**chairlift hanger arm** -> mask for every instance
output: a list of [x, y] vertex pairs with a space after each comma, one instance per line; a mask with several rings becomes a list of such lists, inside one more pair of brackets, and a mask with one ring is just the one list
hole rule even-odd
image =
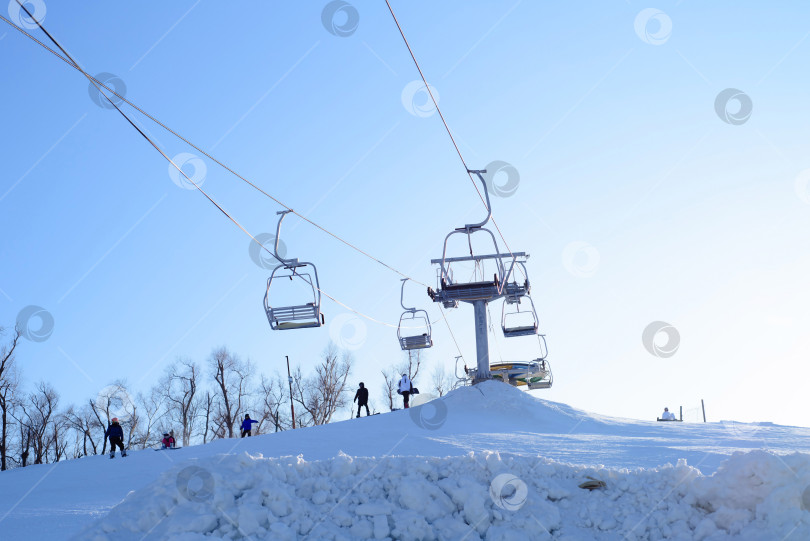
[[405, 279], [401, 279], [402, 283], [401, 292], [401, 305], [403, 309], [407, 312], [416, 312], [416, 308], [414, 307], [410, 308], [405, 306], [404, 303], [404, 291], [405, 283], [410, 279], [408, 278], [403, 278]]
[[471, 170], [467, 169], [468, 174], [476, 174], [481, 181], [484, 190], [485, 204], [488, 213], [485, 219], [479, 223], [475, 224], [467, 224], [461, 228], [457, 228], [457, 231], [465, 231], [469, 232], [474, 229], [479, 229], [485, 226], [491, 218], [492, 213], [490, 201], [487, 186], [482, 174], [482, 173], [486, 173], [486, 170]]
[[274, 242], [274, 248], [273, 248], [275, 257], [280, 261], [287, 267], [296, 266], [299, 262], [297, 258], [283, 259], [278, 253], [278, 247], [280, 240], [280, 232], [282, 223], [287, 214], [294, 212], [291, 208], [286, 210], [279, 211], [275, 214], [280, 215], [280, 217], [277, 226], [276, 234]]

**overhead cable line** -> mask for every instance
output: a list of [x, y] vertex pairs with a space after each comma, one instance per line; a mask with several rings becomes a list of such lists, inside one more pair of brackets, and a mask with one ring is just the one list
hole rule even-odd
[[[187, 180], [211, 203], [232, 222], [264, 250], [284, 265], [284, 261], [260, 242], [243, 226], [193, 180], [139, 127], [102, 91], [96, 80], [87, 73], [53, 37], [20, 1], [16, 0], [20, 6], [64, 55], [67, 62], [81, 72], [94, 86], [101, 95], [126, 119], [129, 124]], [[350, 307], [322, 290], [317, 288], [323, 295], [352, 312], [371, 321], [390, 327], [398, 327], [376, 319]], [[9, 21], [3, 17], [4, 20]]]
[[[467, 165], [445, 118], [421, 68], [397, 18], [393, 10], [389, 0], [385, 0], [388, 8], [403, 40], [418, 71], [421, 77], [426, 89], [460, 159], [470, 180], [484, 205], [491, 211], [484, 197], [472, 176], [472, 172]], [[508, 252], [514, 257], [513, 253], [493, 216], [489, 216], [493, 223]]]
[[[399, 275], [427, 288], [429, 285], [409, 276], [332, 232], [296, 211], [210, 154], [116, 91], [89, 74], [73, 61], [72, 57], [60, 46], [36, 19], [31, 17], [58, 48], [63, 52], [65, 56], [54, 50], [19, 26], [0, 14], [2, 20], [70, 66], [80, 72], [101, 92], [100, 86], [168, 132], [202, 154], [227, 171], [279, 205], [290, 211], [303, 220], [368, 258]], [[26, 12], [31, 16], [29, 12], [26, 8]], [[112, 103], [106, 95], [106, 99]], [[116, 109], [120, 110], [116, 105]]]
[[[281, 262], [278, 257], [260, 242], [186, 174], [102, 91], [100, 86], [176, 137], [207, 157], [227, 171], [275, 202], [307, 222], [363, 255], [394, 272], [427, 288], [426, 284], [405, 274], [361, 249], [297, 212], [238, 173], [172, 129], [137, 105], [86, 72], [67, 52], [19, 0], [16, 1], [28, 15], [63, 54], [59, 53], [13, 22], [1, 15], [0, 19], [79, 72], [90, 81], [103, 97], [185, 178], [193, 185], [230, 220], [264, 250]], [[357, 315], [376, 323], [393, 328], [397, 326], [379, 320], [361, 312], [345, 304], [321, 289], [316, 288], [325, 296], [334, 302]], [[453, 340], [459, 355], [464, 357], [449, 322], [440, 306], [441, 315]]]

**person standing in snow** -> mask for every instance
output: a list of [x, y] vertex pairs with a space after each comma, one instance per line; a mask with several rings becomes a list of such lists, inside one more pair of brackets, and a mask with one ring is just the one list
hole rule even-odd
[[353, 401], [358, 403], [358, 409], [357, 418], [361, 417], [360, 416], [362, 407], [365, 406], [367, 412], [367, 416], [371, 415], [370, 414], [368, 406], [368, 390], [364, 387], [364, 383], [360, 381], [359, 386]]
[[127, 457], [123, 442], [124, 434], [123, 429], [120, 425], [117, 417], [113, 417], [110, 424], [105, 432], [105, 438], [108, 438], [111, 446], [110, 459], [114, 458], [116, 446], [120, 447], [122, 457]]
[[665, 407], [661, 419], [665, 421], [673, 421], [677, 420], [674, 414], [668, 410], [668, 407]]
[[251, 438], [252, 432], [252, 423], [258, 423], [258, 421], [251, 419], [247, 413], [241, 425], [241, 437], [243, 438], [246, 436]]
[[406, 373], [403, 373], [398, 385], [398, 392], [403, 396], [404, 406], [405, 410], [409, 408], [409, 397], [411, 392], [412, 386], [411, 381]]

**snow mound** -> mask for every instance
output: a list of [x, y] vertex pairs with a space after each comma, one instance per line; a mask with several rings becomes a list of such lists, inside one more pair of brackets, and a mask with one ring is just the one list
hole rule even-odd
[[462, 412], [477, 414], [479, 419], [493, 419], [502, 422], [506, 419], [519, 419], [521, 423], [528, 424], [550, 431], [555, 431], [561, 427], [567, 429], [576, 424], [583, 426], [598, 426], [618, 420], [599, 416], [564, 404], [538, 398], [518, 388], [491, 379], [473, 386], [465, 386], [452, 391], [438, 400], [442, 402], [448, 413], [448, 421], [453, 414], [465, 422], [469, 420]]
[[[542, 458], [483, 452], [448, 458], [408, 457], [355, 458], [342, 454], [328, 460], [309, 462], [300, 457], [267, 458], [247, 455], [225, 455], [187, 462], [164, 473], [156, 482], [130, 494], [105, 517], [85, 529], [76, 539], [98, 541], [154, 539], [201, 541], [213, 538], [290, 540], [306, 538], [315, 540], [396, 539], [421, 540], [437, 539], [496, 540], [554, 539], [692, 539], [713, 541], [732, 537], [746, 539], [810, 538], [810, 456], [798, 453], [782, 457], [761, 451], [734, 454], [709, 478], [683, 461], [658, 468], [630, 470], [575, 466]], [[604, 482], [606, 487], [592, 491], [578, 487], [590, 477]]]

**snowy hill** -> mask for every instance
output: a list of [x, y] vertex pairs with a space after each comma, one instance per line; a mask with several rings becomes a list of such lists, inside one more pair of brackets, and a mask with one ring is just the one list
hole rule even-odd
[[[3, 539], [161, 539], [198, 540], [214, 538], [241, 539], [662, 539], [757, 539], [810, 539], [810, 448], [810, 429], [728, 422], [699, 424], [644, 422], [603, 417], [534, 397], [501, 383], [491, 382], [454, 391], [438, 400], [411, 409], [300, 430], [236, 440], [224, 440], [174, 451], [135, 451], [125, 458], [94, 457], [0, 473], [0, 529]], [[578, 487], [590, 477], [606, 484], [593, 492]]]

